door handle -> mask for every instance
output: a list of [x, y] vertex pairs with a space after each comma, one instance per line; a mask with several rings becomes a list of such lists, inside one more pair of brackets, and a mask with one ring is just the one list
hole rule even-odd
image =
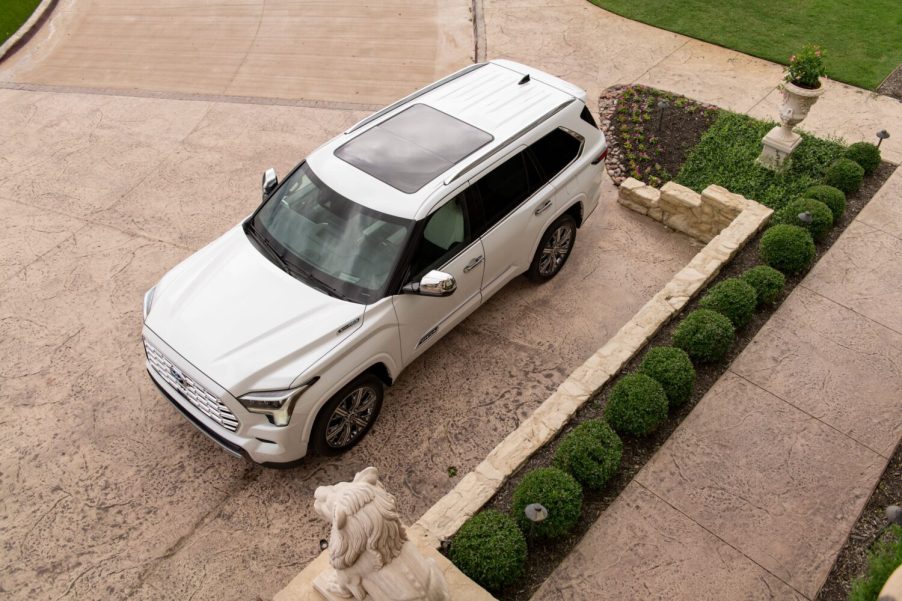
[[534, 214], [537, 216], [544, 212], [552, 206], [552, 199], [547, 199], [536, 209]]
[[465, 273], [470, 271], [474, 269], [483, 262], [485, 256], [478, 256], [470, 261], [464, 268], [463, 270]]

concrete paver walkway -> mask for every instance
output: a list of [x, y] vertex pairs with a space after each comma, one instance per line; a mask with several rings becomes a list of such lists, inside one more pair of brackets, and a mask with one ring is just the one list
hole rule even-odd
[[537, 601], [644, 598], [677, 599], [813, 599], [827, 577], [839, 551], [902, 435], [902, 241], [898, 200], [902, 194], [902, 170], [898, 170], [791, 295], [647, 465], [534, 596]]

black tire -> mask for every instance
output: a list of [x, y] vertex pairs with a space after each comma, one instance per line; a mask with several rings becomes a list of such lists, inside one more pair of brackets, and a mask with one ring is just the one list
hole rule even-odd
[[[338, 391], [320, 410], [312, 430], [310, 445], [315, 453], [321, 455], [335, 455], [345, 452], [362, 440], [377, 419], [383, 401], [384, 389], [383, 383], [377, 376], [370, 374], [363, 374]], [[354, 419], [352, 410], [356, 403], [361, 403], [367, 395], [374, 395], [367, 404], [365, 423]], [[349, 416], [342, 415], [340, 409]]]
[[546, 230], [541, 239], [527, 274], [532, 281], [539, 282], [545, 282], [557, 275], [569, 258], [576, 240], [577, 224], [574, 218], [568, 213], [557, 218]]

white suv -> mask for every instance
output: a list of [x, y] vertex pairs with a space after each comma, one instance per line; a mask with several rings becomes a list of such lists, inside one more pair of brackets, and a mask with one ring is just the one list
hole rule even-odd
[[344, 451], [360, 441], [378, 416], [385, 390], [403, 369], [510, 280], [524, 272], [537, 282], [554, 278], [569, 257], [578, 228], [597, 206], [607, 144], [586, 106], [584, 91], [553, 76], [517, 63], [499, 60], [470, 66], [370, 116], [315, 151], [279, 184], [272, 169], [263, 174], [263, 203], [249, 218], [168, 272], [145, 296], [143, 333], [149, 375], [186, 418], [230, 452], [263, 464], [285, 464], [304, 457], [310, 450], [326, 454]]

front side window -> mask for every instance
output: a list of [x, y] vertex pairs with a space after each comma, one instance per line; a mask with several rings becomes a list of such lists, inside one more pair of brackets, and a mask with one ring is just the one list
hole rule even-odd
[[417, 281], [430, 270], [438, 268], [449, 261], [465, 247], [471, 240], [464, 199], [466, 194], [462, 193], [449, 201], [427, 218], [413, 255], [410, 272], [410, 281]]
[[294, 171], [258, 210], [250, 222], [252, 232], [272, 250], [294, 276], [315, 287], [354, 302], [369, 303], [381, 298], [407, 241], [413, 222], [369, 209], [342, 196], [323, 183], [305, 163]]

